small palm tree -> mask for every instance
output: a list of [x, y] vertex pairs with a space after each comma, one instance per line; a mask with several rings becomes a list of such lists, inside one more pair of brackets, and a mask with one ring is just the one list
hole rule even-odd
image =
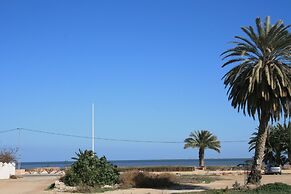
[[290, 165], [291, 163], [291, 122], [288, 122], [288, 124], [284, 123], [283, 125], [279, 124], [277, 126], [278, 130], [281, 131], [282, 137], [281, 136], [282, 142], [284, 145], [288, 158], [288, 161]]
[[275, 25], [271, 25], [270, 20], [268, 16], [263, 24], [260, 18], [256, 18], [256, 30], [251, 26], [241, 28], [247, 37], [235, 36], [234, 47], [222, 53], [222, 54], [227, 61], [221, 67], [232, 65], [234, 66], [224, 75], [224, 84], [228, 89], [228, 98], [235, 109], [242, 110], [244, 114], [248, 114], [254, 118], [257, 117], [259, 121], [259, 127], [254, 159], [251, 172], [248, 178], [248, 183], [259, 183], [261, 178], [261, 169], [267, 135], [267, 127], [270, 120], [279, 120], [283, 113], [285, 118], [290, 116], [291, 92], [291, 36], [288, 30], [290, 25], [285, 26], [282, 21], [278, 21]]
[[185, 142], [184, 149], [189, 148], [199, 148], [199, 166], [203, 167], [204, 165], [205, 167], [204, 158], [204, 153], [206, 148], [210, 149], [220, 152], [220, 140], [219, 142], [216, 136], [214, 136], [211, 132], [204, 130], [200, 130], [202, 131], [196, 131], [191, 133], [189, 137], [183, 141]]

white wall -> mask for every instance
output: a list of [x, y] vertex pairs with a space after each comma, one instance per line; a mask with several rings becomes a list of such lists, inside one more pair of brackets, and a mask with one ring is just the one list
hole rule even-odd
[[15, 175], [15, 163], [4, 163], [0, 162], [0, 179], [9, 179], [10, 177], [10, 175]]

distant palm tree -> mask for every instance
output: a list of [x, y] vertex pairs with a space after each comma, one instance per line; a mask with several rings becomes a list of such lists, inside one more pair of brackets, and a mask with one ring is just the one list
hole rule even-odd
[[206, 148], [210, 149], [220, 152], [220, 142], [218, 141], [216, 136], [214, 136], [211, 132], [204, 130], [200, 130], [202, 131], [195, 131], [194, 133], [192, 132], [189, 137], [183, 141], [185, 142], [184, 149], [189, 148], [199, 148], [199, 166], [205, 166], [204, 159], [204, 153]]
[[283, 113], [285, 118], [290, 116], [291, 88], [291, 36], [288, 30], [291, 25], [285, 26], [282, 21], [278, 21], [275, 25], [270, 25], [270, 17], [267, 17], [263, 25], [260, 18], [256, 18], [256, 32], [252, 26], [241, 28], [248, 37], [235, 36], [234, 47], [222, 53], [223, 59], [228, 59], [222, 66], [234, 65], [223, 78], [225, 87], [228, 87], [228, 99], [231, 100], [231, 105], [239, 111], [242, 110], [244, 114], [254, 117], [258, 117], [259, 121], [259, 127], [254, 159], [251, 172], [248, 178], [248, 183], [259, 183], [261, 178], [261, 169], [264, 153], [267, 134], [267, 128], [269, 120], [279, 120]]

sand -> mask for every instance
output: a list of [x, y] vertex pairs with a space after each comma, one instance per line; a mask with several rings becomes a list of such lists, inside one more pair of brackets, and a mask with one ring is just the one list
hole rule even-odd
[[[57, 176], [28, 176], [18, 179], [0, 180], [0, 194], [61, 194], [61, 193], [52, 191], [45, 191], [46, 188], [52, 183], [60, 177]], [[223, 180], [216, 181], [208, 184], [195, 184], [195, 187], [189, 187], [189, 189], [183, 190], [170, 190], [148, 189], [134, 189], [118, 190], [106, 192], [104, 193], [108, 194], [163, 194], [192, 191], [201, 191], [201, 189], [218, 189], [227, 187], [227, 185], [230, 189], [236, 180], [241, 184], [245, 183], [244, 182], [245, 176], [243, 175], [222, 175]], [[264, 184], [268, 183], [281, 182], [291, 185], [291, 174], [284, 174], [280, 175], [263, 175], [262, 183]], [[70, 194], [68, 193], [62, 193], [63, 194]]]

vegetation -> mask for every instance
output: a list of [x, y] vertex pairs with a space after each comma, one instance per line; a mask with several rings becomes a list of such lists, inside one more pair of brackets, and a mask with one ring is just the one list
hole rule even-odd
[[[118, 167], [118, 171], [121, 172], [135, 171], [152, 172], [175, 172], [175, 171], [179, 172], [188, 171], [195, 171], [196, 169], [195, 167], [191, 166], [148, 166], [144, 167]], [[205, 169], [211, 171], [215, 171], [219, 170], [221, 171], [238, 170], [243, 170], [245, 169], [244, 166], [206, 166]]]
[[[263, 161], [265, 164], [282, 165], [286, 164], [287, 160], [284, 154], [284, 145], [282, 139], [283, 135], [281, 130], [277, 130], [279, 129], [270, 125], [267, 129], [267, 136], [265, 146], [264, 156]], [[250, 145], [249, 150], [250, 151], [254, 150], [256, 147], [257, 136], [258, 132], [255, 132], [250, 139], [249, 144]]]
[[218, 141], [216, 136], [214, 136], [211, 132], [204, 130], [200, 130], [202, 131], [195, 131], [194, 133], [192, 132], [189, 137], [183, 141], [185, 142], [184, 149], [189, 148], [199, 148], [199, 166], [205, 167], [204, 157], [205, 149], [210, 149], [220, 152], [220, 142]]
[[175, 175], [166, 173], [156, 174], [145, 172], [134, 171], [130, 171], [122, 174], [120, 178], [120, 182], [124, 188], [167, 188], [173, 186], [177, 184], [177, 180]]
[[[271, 184], [267, 184], [260, 187], [256, 189], [252, 190], [244, 189], [246, 190], [235, 190], [231, 189], [215, 190], [211, 190], [203, 192], [199, 192], [202, 194], [287, 194], [291, 193], [291, 186], [286, 184], [280, 183], [273, 183]], [[198, 192], [189, 192], [187, 193], [183, 193], [186, 194], [194, 194]]]
[[118, 167], [119, 172], [135, 171], [152, 172], [165, 172], [182, 171], [194, 171], [195, 169], [195, 167], [191, 166], [146, 166], [144, 167]]
[[287, 159], [290, 165], [291, 163], [291, 122], [288, 122], [288, 124], [284, 123], [284, 125], [278, 124], [277, 129], [278, 127], [281, 132], [282, 130], [282, 141], [284, 144], [284, 151], [285, 151], [287, 155]]
[[17, 149], [4, 149], [0, 151], [0, 162], [5, 163], [15, 162], [17, 161], [16, 157], [17, 151]]
[[78, 186], [76, 191], [74, 192], [81, 193], [103, 193], [107, 191], [111, 191], [115, 189], [111, 188], [101, 188], [98, 186], [93, 187], [85, 185], [82, 185]]
[[224, 67], [231, 65], [235, 66], [223, 76], [225, 87], [228, 87], [228, 98], [235, 109], [242, 110], [244, 114], [259, 118], [259, 127], [257, 137], [254, 160], [251, 172], [248, 178], [248, 183], [259, 183], [261, 178], [261, 167], [265, 149], [265, 144], [267, 136], [267, 128], [269, 120], [279, 120], [283, 113], [285, 118], [290, 116], [291, 86], [291, 72], [290, 68], [291, 62], [291, 37], [288, 31], [290, 26], [285, 26], [282, 21], [278, 21], [275, 25], [271, 25], [270, 20], [268, 16], [263, 24], [260, 18], [256, 18], [256, 32], [252, 26], [240, 28], [247, 36], [247, 38], [240, 36], [235, 36], [234, 47], [222, 53], [223, 58], [228, 60], [221, 66]]
[[[265, 146], [264, 156], [263, 161], [266, 165], [269, 164], [275, 165], [280, 166], [278, 165], [284, 166], [287, 162], [286, 154], [288, 150], [288, 145], [289, 139], [288, 134], [286, 128], [279, 124], [275, 126], [269, 126], [267, 129], [267, 136]], [[256, 131], [250, 139], [249, 144], [249, 151], [255, 150], [257, 138], [257, 133]]]
[[76, 152], [77, 158], [71, 158], [76, 160], [72, 165], [66, 172], [65, 176], [61, 179], [66, 185], [73, 186], [82, 186], [82, 188], [87, 187], [85, 186], [92, 187], [98, 187], [106, 185], [113, 185], [118, 183], [119, 178], [119, 174], [117, 168], [107, 161], [106, 157], [99, 158], [91, 151], [85, 150], [83, 153], [80, 149], [78, 154]]
[[153, 173], [136, 171], [127, 171], [129, 172], [122, 173], [120, 177], [120, 181], [122, 189], [123, 188], [177, 188], [182, 188], [186, 185], [190, 186], [189, 185], [189, 183], [193, 184], [204, 183], [208, 183], [213, 182], [217, 180], [221, 180], [221, 178], [217, 176], [199, 175], [180, 175], [178, 176], [172, 173], [161, 173], [157, 174]]
[[217, 170], [221, 171], [225, 171], [238, 170], [243, 170], [246, 168], [243, 166], [208, 166], [207, 165], [206, 170], [211, 171], [217, 171]]
[[189, 184], [187, 183], [195, 184], [206, 183], [206, 184], [217, 181], [217, 180], [221, 180], [223, 179], [219, 176], [211, 175], [181, 175], [178, 177], [178, 181], [181, 185], [181, 183], [185, 183]]

